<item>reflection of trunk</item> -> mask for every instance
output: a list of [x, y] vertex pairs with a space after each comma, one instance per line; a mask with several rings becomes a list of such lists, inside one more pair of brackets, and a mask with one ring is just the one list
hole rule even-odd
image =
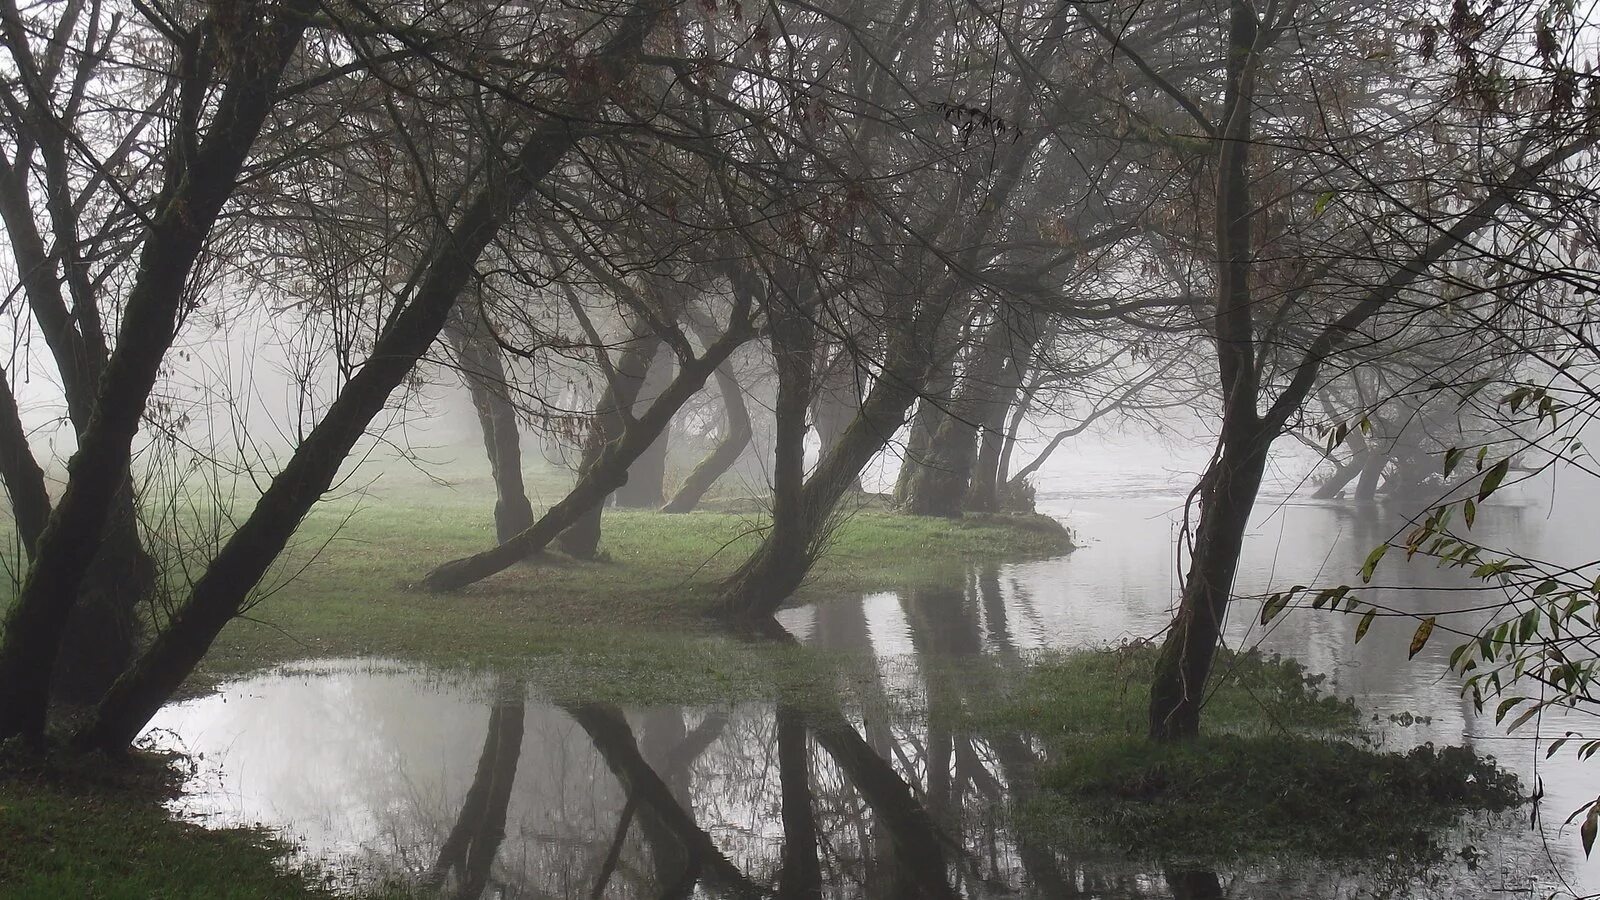
[[[645, 335], [628, 342], [615, 366], [614, 373], [595, 408], [579, 469], [580, 484], [600, 462], [607, 447], [629, 429], [632, 411], [643, 386], [650, 363], [661, 343], [659, 336]], [[603, 506], [612, 491], [626, 482], [628, 465], [619, 477], [592, 507], [585, 510], [558, 538], [558, 547], [568, 554], [581, 559], [592, 559], [597, 552], [600, 539]], [[646, 444], [640, 455], [651, 446]]]
[[[666, 465], [672, 424], [668, 425], [630, 467], [626, 482], [614, 492], [614, 502], [620, 508], [658, 508], [664, 503]], [[662, 346], [648, 365], [644, 379], [634, 399], [635, 404], [646, 404], [652, 402], [672, 379], [675, 360], [670, 350]]]
[[[1158, 740], [1187, 739], [1198, 735], [1200, 706], [1222, 627], [1249, 518], [1261, 480], [1273, 434], [1258, 423], [1242, 428], [1225, 421], [1222, 451], [1203, 476], [1200, 495], [1201, 512], [1193, 550], [1176, 617], [1170, 627], [1157, 662], [1152, 686], [1149, 725], [1151, 737]], [[1247, 431], [1236, 437], [1229, 430]]]
[[[73, 737], [79, 747], [122, 752], [194, 668], [287, 543], [302, 518], [325, 493], [345, 459], [394, 391], [436, 340], [484, 248], [498, 231], [499, 224], [564, 156], [580, 134], [565, 117], [551, 117], [534, 129], [502, 179], [483, 186], [465, 205], [418, 284], [411, 302], [392, 319], [375, 344], [369, 360], [351, 377], [322, 418], [269, 485], [260, 500], [193, 585], [187, 601], [139, 659], [108, 690], [89, 721]], [[585, 114], [607, 100], [608, 92], [626, 70], [658, 15], [648, 4], [627, 18], [594, 62], [616, 76], [574, 88], [571, 112]], [[10, 717], [11, 696], [0, 698], [0, 716]], [[12, 682], [0, 677], [0, 691], [10, 691]], [[0, 736], [10, 732], [10, 724], [0, 723]], [[6, 638], [28, 636], [8, 629]]]
[[497, 541], [502, 542], [533, 523], [533, 513], [523, 483], [519, 428], [500, 348], [480, 307], [469, 309], [465, 303], [457, 302], [443, 330], [457, 357], [462, 377], [467, 386], [477, 415], [496, 492], [494, 512]]
[[563, 708], [589, 735], [608, 768], [622, 785], [627, 795], [637, 801], [643, 815], [655, 818], [664, 833], [669, 833], [686, 854], [690, 871], [703, 876], [711, 885], [740, 896], [756, 896], [762, 893], [721, 852], [640, 753], [631, 729], [620, 711], [608, 704], [591, 703], [563, 704]]
[[842, 716], [831, 714], [814, 720], [813, 732], [817, 741], [837, 763], [889, 833], [899, 874], [908, 880], [909, 896], [924, 898], [954, 898], [958, 896], [951, 886], [946, 859], [946, 838], [940, 833], [926, 810], [918, 804], [910, 788], [889, 763], [872, 749]]
[[808, 746], [804, 721], [796, 708], [780, 703], [776, 710], [777, 747], [781, 796], [781, 816], [784, 840], [778, 883], [777, 897], [781, 900], [809, 900], [822, 897], [822, 880], [815, 820], [812, 812]]
[[424, 578], [421, 586], [430, 591], [452, 591], [490, 576], [539, 551], [565, 529], [599, 505], [618, 486], [626, 480], [628, 467], [642, 453], [689, 398], [702, 388], [706, 379], [745, 339], [744, 325], [735, 325], [699, 357], [680, 365], [677, 376], [650, 407], [626, 426], [618, 437], [605, 445], [568, 495], [549, 509], [533, 526], [497, 547], [466, 558], [454, 560], [437, 567]]
[[492, 863], [504, 838], [507, 813], [522, 747], [525, 711], [524, 690], [521, 684], [499, 686], [496, 692], [500, 695], [491, 711], [487, 735], [472, 783], [455, 824], [441, 848], [433, 870], [432, 882], [436, 887], [452, 872], [458, 879], [454, 896], [460, 900], [474, 900], [482, 895], [487, 886]]

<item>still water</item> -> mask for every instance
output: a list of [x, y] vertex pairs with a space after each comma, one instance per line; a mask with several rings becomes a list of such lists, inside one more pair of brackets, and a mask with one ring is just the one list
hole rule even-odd
[[[836, 897], [1568, 897], [1600, 890], [1600, 867], [1586, 863], [1566, 814], [1597, 792], [1590, 768], [1564, 753], [1548, 761], [1532, 736], [1508, 736], [1464, 702], [1446, 663], [1452, 644], [1438, 640], [1407, 662], [1410, 627], [1376, 628], [1358, 645], [1348, 616], [1297, 610], [1262, 629], [1252, 603], [1240, 603], [1229, 629], [1229, 642], [1294, 656], [1362, 706], [1387, 745], [1402, 749], [1425, 741], [1472, 744], [1545, 789], [1540, 829], [1530, 829], [1526, 813], [1468, 821], [1458, 838], [1474, 843], [1483, 856], [1426, 872], [1264, 865], [1211, 872], [1156, 868], [1029, 844], [1007, 828], [1004, 808], [1029, 794], [1044, 750], [1026, 735], [974, 737], [928, 727], [922, 665], [943, 654], [1006, 662], [1032, 649], [1095, 646], [1156, 635], [1170, 615], [1181, 497], [1151, 490], [1117, 495], [1042, 496], [1041, 509], [1069, 521], [1085, 546], [1062, 559], [982, 567], [948, 586], [833, 600], [782, 612], [780, 622], [805, 645], [869, 654], [889, 713], [827, 717], [762, 703], [624, 710], [601, 704], [547, 703], [513, 677], [447, 675], [380, 660], [318, 661], [258, 675], [164, 710], [152, 725], [151, 740], [195, 753], [199, 769], [177, 811], [215, 825], [260, 823], [281, 829], [345, 888], [389, 881], [457, 897], [819, 896]], [[1401, 526], [1398, 520], [1342, 506], [1270, 500], [1262, 502], [1236, 590], [1247, 595], [1311, 581], [1349, 582], [1370, 548]], [[1522, 504], [1485, 509], [1474, 534], [1559, 557], [1582, 551], [1594, 535], [1567, 511]], [[1454, 573], [1396, 563], [1379, 570], [1384, 602], [1431, 612], [1477, 603]], [[1582, 730], [1588, 722], [1551, 722], [1543, 731]]]

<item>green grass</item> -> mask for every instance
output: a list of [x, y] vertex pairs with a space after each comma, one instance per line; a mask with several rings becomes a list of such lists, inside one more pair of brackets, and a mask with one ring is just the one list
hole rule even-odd
[[12, 759], [0, 766], [0, 896], [10, 900], [152, 900], [213, 900], [281, 900], [332, 897], [315, 885], [315, 876], [287, 869], [282, 863], [289, 848], [264, 831], [249, 829], [212, 830], [171, 819], [160, 804], [177, 783], [168, 760], [138, 756], [114, 766], [90, 760], [25, 764]]
[[[450, 488], [413, 482], [326, 504], [311, 515], [249, 614], [225, 629], [189, 689], [277, 662], [315, 657], [380, 656], [447, 668], [515, 669], [548, 698], [610, 700], [633, 706], [783, 698], [795, 702], [864, 702], [876, 672], [864, 657], [737, 639], [703, 618], [719, 582], [756, 546], [763, 517], [756, 503], [725, 499], [689, 516], [608, 510], [600, 562], [578, 562], [552, 552], [454, 595], [432, 595], [411, 587], [431, 566], [488, 546], [493, 536], [486, 485], [474, 481]], [[1500, 808], [1516, 800], [1519, 786], [1468, 750], [1389, 755], [1365, 746], [1357, 709], [1321, 693], [1317, 678], [1290, 661], [1223, 654], [1204, 718], [1207, 736], [1190, 746], [1158, 748], [1143, 741], [1144, 715], [1153, 648], [1129, 646], [1107, 651], [1043, 654], [1007, 661], [990, 656], [919, 663], [928, 681], [927, 714], [958, 733], [1028, 735], [1049, 749], [1037, 794], [1014, 811], [1019, 827], [1064, 848], [1160, 861], [1216, 863], [1259, 856], [1424, 857], [1437, 850], [1434, 837], [1465, 810]], [[317, 897], [314, 883], [281, 867], [284, 847], [257, 831], [208, 831], [169, 820], [160, 806], [160, 779], [8, 769], [0, 759], [0, 882], [4, 897]], [[899, 516], [868, 500], [846, 517], [796, 603], [957, 583], [973, 564], [1065, 553], [1069, 536], [1038, 519], [999, 517], [950, 521]], [[894, 714], [917, 719], [916, 698], [890, 698]]]
[[[671, 516], [649, 511], [606, 511], [600, 560], [587, 563], [549, 552], [455, 594], [431, 595], [412, 586], [435, 564], [483, 549], [494, 540], [488, 505], [442, 489], [412, 490], [398, 497], [329, 504], [310, 515], [292, 548], [265, 581], [259, 603], [224, 631], [206, 659], [199, 684], [280, 661], [306, 657], [388, 656], [441, 666], [534, 665], [533, 680], [581, 684], [589, 694], [639, 701], [692, 700], [770, 686], [774, 647], [752, 647], [727, 636], [705, 617], [719, 583], [758, 545], [763, 519], [758, 512], [701, 512]], [[1028, 516], [949, 520], [903, 516], [870, 506], [849, 512], [833, 534], [828, 550], [793, 602], [822, 602], [875, 590], [950, 583], [977, 562], [1057, 555], [1071, 549], [1067, 533]]]
[[1258, 654], [1221, 654], [1203, 717], [1204, 735], [1196, 742], [1164, 747], [1144, 738], [1147, 693], [1155, 652], [1150, 645], [1131, 645], [1107, 651], [1047, 655], [1036, 660], [1000, 701], [967, 713], [966, 724], [976, 730], [1029, 731], [1049, 747], [1039, 795], [1017, 809], [1019, 825], [1046, 841], [1079, 850], [1158, 862], [1210, 865], [1274, 858], [1403, 860], [1423, 864], [1442, 858], [1441, 831], [1472, 811], [1501, 811], [1524, 802], [1518, 779], [1469, 749], [1423, 747], [1404, 754], [1381, 751], [1367, 743], [1358, 708], [1321, 692], [1321, 676], [1309, 675], [1297, 662]]

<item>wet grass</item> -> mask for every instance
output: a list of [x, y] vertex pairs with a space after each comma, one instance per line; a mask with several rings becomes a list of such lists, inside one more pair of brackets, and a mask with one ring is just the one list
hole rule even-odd
[[1321, 680], [1293, 661], [1253, 654], [1222, 654], [1203, 718], [1205, 732], [1198, 741], [1174, 745], [1153, 745], [1144, 736], [1148, 683], [1156, 650], [1146, 645], [1038, 658], [1004, 700], [967, 717], [974, 730], [1024, 731], [1037, 736], [1048, 748], [1037, 795], [1017, 807], [1018, 823], [1041, 839], [1079, 850], [1167, 864], [1213, 865], [1265, 859], [1382, 860], [1426, 864], [1443, 858], [1448, 829], [1469, 813], [1502, 811], [1525, 802], [1522, 784], [1492, 761], [1466, 748], [1425, 746], [1403, 753], [1382, 751], [1367, 739], [1357, 707], [1322, 693]]
[[[399, 496], [321, 506], [304, 524], [294, 546], [264, 582], [259, 603], [223, 632], [204, 664], [200, 684], [276, 662], [309, 657], [385, 656], [449, 667], [536, 665], [531, 679], [578, 683], [608, 699], [651, 701], [703, 699], [732, 686], [769, 683], [773, 647], [748, 648], [705, 618], [719, 584], [758, 544], [765, 519], [755, 510], [664, 515], [653, 511], [607, 510], [600, 560], [585, 563], [551, 551], [455, 594], [434, 595], [412, 587], [432, 565], [483, 549], [494, 540], [487, 503], [442, 490], [410, 489]], [[1071, 548], [1067, 532], [1024, 517], [947, 520], [902, 516], [868, 502], [844, 515], [822, 560], [793, 603], [822, 602], [876, 590], [948, 583], [978, 562], [1060, 555]]]
[[10, 900], [147, 900], [152, 897], [167, 900], [290, 900], [333, 897], [317, 885], [315, 876], [287, 869], [282, 862], [289, 848], [266, 831], [251, 829], [211, 829], [170, 819], [160, 803], [176, 789], [178, 774], [169, 759], [137, 755], [114, 765], [92, 759], [0, 760], [0, 895]]

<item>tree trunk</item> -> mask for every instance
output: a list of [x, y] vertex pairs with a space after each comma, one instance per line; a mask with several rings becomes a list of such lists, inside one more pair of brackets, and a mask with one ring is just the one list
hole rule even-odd
[[[124, 488], [114, 500], [111, 517], [66, 621], [51, 683], [52, 697], [70, 704], [89, 704], [98, 698], [134, 656], [143, 630], [141, 602], [153, 592], [157, 577], [155, 563], [144, 550], [139, 536], [131, 478], [123, 471]], [[28, 304], [56, 364], [71, 421], [80, 443], [92, 418], [100, 379], [109, 355], [96, 313], [92, 289], [85, 286], [77, 294], [78, 310], [69, 310], [57, 273], [57, 260], [48, 254], [36, 221], [27, 180], [0, 160], [0, 210]], [[29, 478], [24, 469], [38, 469], [22, 432], [14, 396], [7, 401], [18, 432], [6, 436], [7, 453], [16, 457], [6, 472], [8, 487], [26, 508], [18, 507], [19, 515], [34, 517], [35, 521], [19, 522], [31, 558], [45, 521], [37, 518], [41, 509], [47, 519], [51, 508], [41, 480], [37, 489], [12, 480]], [[72, 219], [53, 193], [46, 201], [60, 234]], [[47, 174], [58, 176], [53, 153], [47, 152]]]
[[907, 411], [917, 396], [923, 367], [901, 353], [874, 384], [860, 411], [830, 454], [822, 459], [805, 483], [798, 502], [784, 508], [793, 509], [791, 527], [770, 529], [760, 546], [723, 587], [718, 604], [722, 614], [732, 619], [759, 620], [770, 616], [800, 586], [807, 569], [795, 565], [797, 560], [810, 560], [839, 501], [855, 482], [864, 466], [883, 448], [904, 422]]
[[456, 590], [494, 574], [539, 551], [595, 507], [626, 480], [628, 467], [649, 445], [688, 399], [701, 389], [708, 377], [745, 339], [745, 327], [736, 323], [719, 341], [707, 349], [704, 355], [680, 366], [678, 375], [650, 408], [623, 429], [619, 436], [605, 445], [568, 495], [549, 509], [533, 526], [497, 547], [469, 557], [450, 561], [434, 569], [422, 580], [422, 588], [436, 592]]
[[[643, 334], [630, 341], [623, 350], [594, 413], [579, 470], [580, 480], [599, 463], [607, 447], [627, 430], [648, 370], [661, 342], [659, 335]], [[627, 481], [625, 471], [592, 508], [586, 509], [558, 538], [558, 546], [563, 552], [580, 559], [592, 559], [598, 553], [603, 508], [612, 491]]]
[[725, 422], [722, 436], [716, 445], [687, 476], [674, 495], [660, 510], [666, 513], [687, 513], [694, 509], [719, 478], [733, 466], [749, 444], [753, 434], [752, 421], [739, 384], [725, 366], [718, 368], [714, 374], [724, 404]]
[[190, 272], [272, 105], [283, 68], [301, 39], [312, 3], [303, 0], [280, 13], [257, 45], [242, 51], [232, 79], [216, 103], [208, 135], [185, 165], [174, 166], [158, 198], [144, 238], [138, 271], [125, 303], [117, 345], [105, 367], [92, 417], [68, 466], [68, 484], [39, 541], [29, 574], [6, 617], [0, 652], [0, 741], [13, 736], [42, 737], [61, 640], [92, 559], [102, 545], [113, 508], [127, 487], [128, 464], [145, 405], [175, 334]]
[[[822, 369], [811, 405], [812, 419], [818, 435], [819, 449], [818, 459], [825, 457], [836, 447], [844, 432], [861, 408], [861, 374], [855, 365], [855, 357], [848, 348], [840, 348]], [[851, 491], [860, 492], [862, 488], [858, 475]]]
[[981, 431], [978, 452], [972, 470], [964, 508], [975, 511], [993, 511], [1000, 506], [999, 487], [1004, 483], [1005, 473], [1002, 458], [1012, 436], [1007, 426], [1008, 414], [1017, 402], [1027, 373], [1028, 364], [1042, 333], [1034, 325], [1034, 316], [1028, 311], [1010, 313], [1014, 323], [1008, 330], [1006, 356], [994, 388], [984, 400], [977, 417]]
[[9, 378], [0, 370], [0, 475], [10, 499], [18, 537], [27, 555], [31, 558], [51, 512], [51, 504], [43, 472], [31, 451], [16, 400], [9, 386]]
[[1265, 468], [1273, 432], [1258, 427], [1228, 443], [1203, 477], [1201, 495], [1202, 508], [1193, 550], [1176, 617], [1170, 627], [1155, 668], [1149, 713], [1150, 736], [1157, 741], [1187, 740], [1198, 736], [1200, 708], [1205, 698], [1205, 688], [1223, 626], [1246, 529]]
[[286, 544], [304, 515], [328, 488], [351, 449], [419, 359], [436, 340], [484, 248], [495, 235], [501, 222], [562, 159], [582, 133], [579, 121], [603, 104], [636, 56], [645, 36], [663, 11], [651, 0], [642, 0], [595, 59], [603, 75], [576, 92], [566, 116], [552, 116], [536, 127], [502, 182], [487, 184], [472, 198], [421, 279], [413, 301], [395, 317], [375, 345], [367, 362], [345, 385], [324, 416], [271, 483], [250, 514], [195, 583], [187, 601], [143, 655], [111, 686], [91, 717], [73, 737], [78, 747], [114, 752], [123, 750], [186, 678]]
[[[1000, 404], [1000, 397], [1008, 380], [1003, 372], [1022, 343], [1031, 348], [1034, 331], [1029, 313], [1000, 310], [969, 354], [960, 382], [947, 414], [943, 416], [909, 482], [904, 504], [911, 514], [950, 517], [962, 515], [977, 458], [978, 429], [992, 422], [994, 429], [1002, 427], [1008, 402]], [[997, 469], [999, 449], [996, 445], [994, 465]]]
[[[671, 422], [630, 468], [627, 480], [613, 495], [618, 508], [633, 508], [650, 509], [659, 508], [665, 502], [665, 478], [671, 431]], [[662, 346], [656, 353], [647, 370], [634, 402], [640, 404], [652, 402], [672, 379], [675, 360], [670, 350]]]
[[904, 506], [910, 497], [912, 484], [919, 470], [929, 455], [935, 434], [947, 416], [944, 408], [950, 403], [950, 394], [955, 382], [953, 363], [942, 367], [929, 382], [925, 391], [918, 401], [893, 493], [895, 504]]
[[496, 493], [494, 516], [498, 543], [531, 526], [534, 518], [523, 480], [519, 427], [500, 347], [493, 336], [481, 305], [457, 302], [443, 330], [457, 357], [462, 377], [468, 389], [479, 423]]

